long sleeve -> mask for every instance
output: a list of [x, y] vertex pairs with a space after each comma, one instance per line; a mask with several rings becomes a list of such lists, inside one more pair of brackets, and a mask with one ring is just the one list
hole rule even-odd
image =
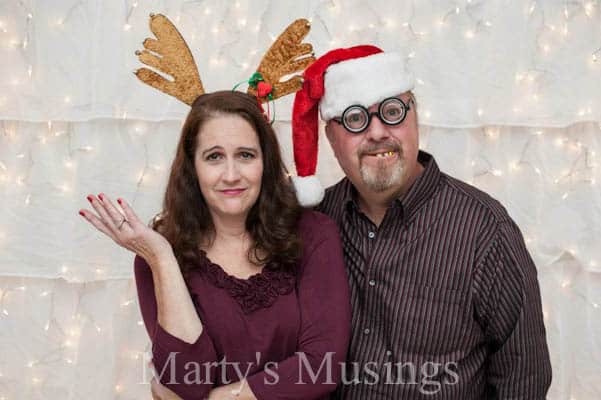
[[217, 356], [211, 339], [204, 328], [195, 343], [186, 342], [166, 331], [157, 321], [157, 304], [154, 287], [152, 271], [144, 259], [136, 255], [134, 262], [134, 272], [140, 308], [146, 329], [152, 342], [152, 353], [154, 367], [161, 383], [177, 394], [184, 400], [206, 399], [215, 382], [215, 367], [211, 364], [217, 362]]
[[536, 268], [526, 248], [521, 232], [513, 221], [508, 220], [498, 224], [491, 235], [491, 239], [478, 264], [474, 278], [474, 296], [476, 317], [484, 330], [491, 351], [487, 372], [487, 398], [504, 399], [544, 399], [551, 382], [552, 374], [543, 317], [540, 292]]
[[342, 250], [338, 231], [333, 221], [324, 217], [317, 217], [311, 234], [317, 236], [312, 241], [315, 245], [304, 252], [298, 287], [298, 299], [301, 317], [301, 328], [297, 352], [292, 356], [271, 367], [269, 371], [264, 370], [247, 378], [249, 386], [257, 399], [261, 400], [296, 399], [308, 400], [321, 398], [334, 390], [341, 377], [340, 363], [345, 362], [350, 336], [350, 301], [347, 274], [344, 265]]

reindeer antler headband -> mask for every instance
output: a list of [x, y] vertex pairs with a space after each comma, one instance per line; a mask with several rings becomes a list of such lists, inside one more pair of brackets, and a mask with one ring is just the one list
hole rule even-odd
[[[144, 67], [135, 71], [136, 76], [143, 82], [189, 105], [199, 96], [205, 93], [196, 64], [190, 50], [182, 36], [173, 24], [165, 15], [151, 13], [149, 25], [156, 38], [146, 38], [143, 44], [144, 50], [135, 52], [140, 61], [144, 64], [172, 77], [172, 82], [152, 70]], [[264, 56], [258, 68], [249, 81], [248, 93], [257, 97], [260, 102], [267, 102], [302, 89], [302, 78], [298, 75], [315, 60], [312, 51], [312, 45], [308, 43], [301, 43], [310, 30], [310, 23], [305, 19], [298, 19], [288, 26], [272, 45]], [[286, 75], [294, 75], [288, 80], [279, 82]]]

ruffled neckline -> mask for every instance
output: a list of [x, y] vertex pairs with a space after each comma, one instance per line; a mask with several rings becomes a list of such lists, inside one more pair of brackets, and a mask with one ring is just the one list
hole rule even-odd
[[226, 290], [238, 303], [241, 307], [244, 313], [248, 314], [261, 308], [267, 308], [273, 305], [279, 296], [291, 293], [294, 288], [296, 281], [295, 275], [289, 271], [285, 271], [268, 264], [264, 266], [261, 271], [245, 279], [236, 277], [228, 273], [218, 264], [211, 261], [204, 250], [200, 250], [200, 266], [205, 275], [212, 284], [217, 287]]

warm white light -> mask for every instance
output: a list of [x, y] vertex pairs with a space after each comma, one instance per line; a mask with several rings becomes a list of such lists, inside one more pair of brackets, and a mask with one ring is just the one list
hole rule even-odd
[[536, 7], [536, 2], [533, 2], [529, 10], [529, 14], [532, 14], [534, 11]]
[[125, 25], [124, 23], [123, 29], [124, 31], [128, 31], [132, 28], [131, 24], [127, 23]]
[[469, 30], [465, 32], [465, 37], [469, 39], [475, 38], [474, 37], [475, 34], [474, 34], [473, 30]]
[[502, 171], [497, 169], [493, 169], [492, 172], [493, 175], [496, 176], [501, 176], [503, 175]]

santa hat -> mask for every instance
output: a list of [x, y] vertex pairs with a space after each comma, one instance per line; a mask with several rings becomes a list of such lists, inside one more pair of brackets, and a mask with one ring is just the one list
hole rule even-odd
[[324, 196], [324, 190], [315, 174], [317, 163], [318, 141], [318, 108], [322, 118], [327, 121], [336, 116], [340, 116], [347, 107], [358, 104], [367, 108], [383, 99], [414, 89], [414, 79], [406, 69], [403, 60], [398, 53], [386, 53], [374, 46], [362, 45], [349, 48], [332, 50], [319, 58], [305, 70], [303, 88], [296, 93], [293, 109], [292, 128], [294, 158], [298, 176], [292, 178], [299, 202], [304, 206], [312, 206], [318, 204]]

